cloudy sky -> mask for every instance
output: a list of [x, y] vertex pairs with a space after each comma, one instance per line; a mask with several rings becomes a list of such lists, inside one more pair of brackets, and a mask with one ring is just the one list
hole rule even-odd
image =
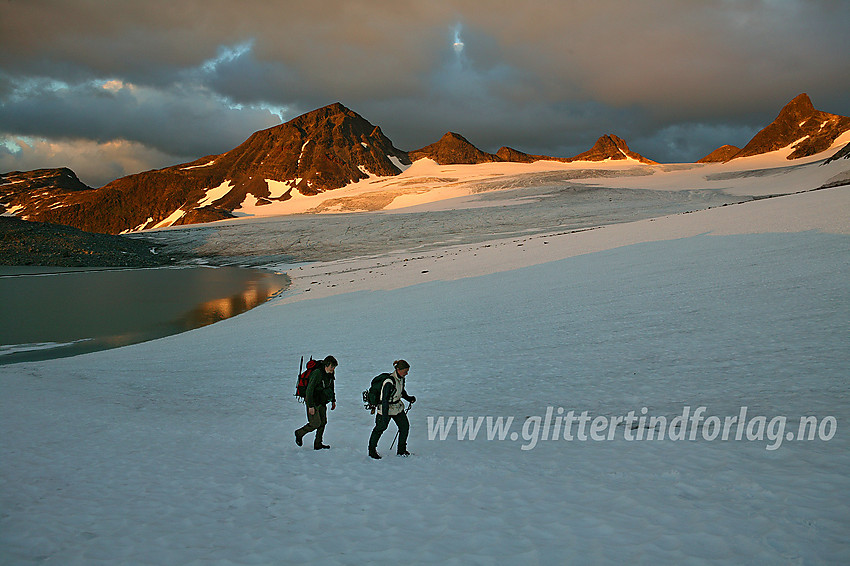
[[817, 109], [850, 116], [850, 61], [846, 45], [850, 23], [850, 2], [844, 0], [536, 0], [514, 1], [300, 0], [0, 0], [0, 172], [68, 165], [88, 184], [96, 187], [123, 175], [230, 150], [255, 132], [338, 100], [380, 127], [399, 149], [413, 150], [434, 142], [447, 131], [459, 132], [483, 150], [494, 151], [505, 145], [530, 153], [569, 157], [588, 149], [598, 137], [609, 132], [624, 138], [633, 150], [661, 162], [695, 161], [724, 143], [742, 146], [797, 94], [807, 92]]

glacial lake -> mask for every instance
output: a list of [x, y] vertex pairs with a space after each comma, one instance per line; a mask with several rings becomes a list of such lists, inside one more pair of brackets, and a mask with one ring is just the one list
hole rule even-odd
[[3, 315], [0, 327], [0, 364], [58, 358], [127, 345], [163, 337], [200, 327], [240, 314], [265, 302], [288, 287], [288, 277], [260, 270], [231, 267], [174, 267], [143, 269], [84, 269], [0, 267], [0, 301]]

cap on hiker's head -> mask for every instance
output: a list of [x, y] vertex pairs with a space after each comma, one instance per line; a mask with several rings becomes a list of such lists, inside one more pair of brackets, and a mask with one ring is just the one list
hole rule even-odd
[[393, 365], [395, 369], [409, 369], [410, 367], [409, 363], [402, 359], [403, 360], [396, 360]]
[[335, 357], [331, 355], [329, 355], [324, 359], [323, 364], [325, 367], [329, 366], [333, 366], [334, 368], [338, 366], [338, 363]]

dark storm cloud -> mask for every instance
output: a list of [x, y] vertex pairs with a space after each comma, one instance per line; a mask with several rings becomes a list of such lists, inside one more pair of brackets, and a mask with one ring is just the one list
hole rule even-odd
[[121, 139], [139, 142], [175, 155], [202, 155], [222, 152], [245, 140], [232, 132], [245, 129], [253, 131], [269, 126], [278, 120], [267, 111], [228, 111], [214, 94], [196, 87], [174, 88], [164, 91], [106, 83], [98, 84], [65, 85], [42, 81], [34, 81], [15, 92], [0, 109], [0, 121], [5, 129], [20, 135], [93, 140], [99, 142]]
[[[8, 0], [0, 4], [0, 135], [12, 140], [19, 135], [55, 140], [125, 141], [177, 159], [226, 151], [259, 129], [338, 100], [381, 127], [399, 148], [411, 150], [427, 145], [452, 129], [489, 152], [505, 144], [530, 153], [570, 156], [587, 149], [601, 134], [614, 133], [627, 140], [633, 149], [659, 161], [696, 160], [724, 143], [743, 145], [793, 97], [806, 91], [820, 110], [850, 115], [850, 64], [844, 44], [850, 23], [850, 2], [799, 0], [709, 0], [694, 2], [672, 0], [568, 2], [438, 1], [203, 1], [96, 2], [79, 0]], [[9, 159], [0, 156], [0, 169], [8, 168]]]

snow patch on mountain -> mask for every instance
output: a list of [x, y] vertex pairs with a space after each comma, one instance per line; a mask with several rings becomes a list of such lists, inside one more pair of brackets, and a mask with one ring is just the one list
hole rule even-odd
[[155, 224], [152, 228], [161, 228], [171, 226], [177, 222], [186, 214], [186, 210], [179, 208], [170, 215], [161, 221]]
[[206, 163], [199, 165], [195, 165], [181, 168], [181, 170], [189, 170], [207, 167], [212, 165], [215, 164], [216, 160], [214, 159]]
[[207, 190], [204, 197], [197, 203], [196, 208], [200, 208], [213, 203], [228, 194], [233, 187], [233, 184], [231, 180], [225, 180], [218, 186]]

